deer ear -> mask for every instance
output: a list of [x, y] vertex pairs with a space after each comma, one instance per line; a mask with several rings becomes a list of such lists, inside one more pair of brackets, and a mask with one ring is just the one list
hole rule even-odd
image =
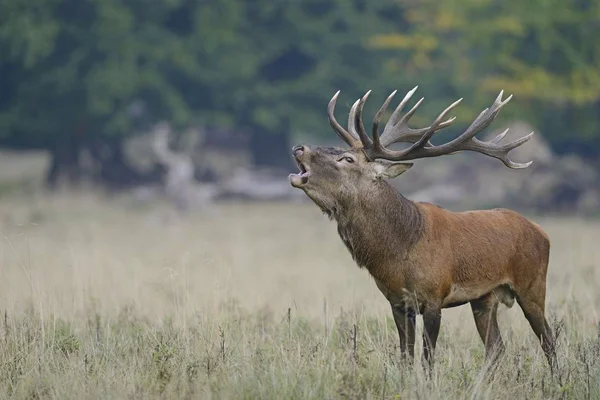
[[386, 163], [376, 162], [375, 166], [376, 176], [377, 178], [388, 179], [392, 179], [400, 175], [412, 167], [414, 163]]

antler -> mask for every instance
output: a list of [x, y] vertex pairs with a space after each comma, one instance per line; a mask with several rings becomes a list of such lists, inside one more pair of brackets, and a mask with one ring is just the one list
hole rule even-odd
[[[340, 138], [353, 148], [362, 148], [362, 144], [360, 139], [355, 135], [353, 135], [344, 129], [339, 122], [335, 119], [334, 112], [336, 103], [340, 90], [338, 90], [335, 94], [330, 101], [328, 105], [328, 116], [329, 122], [334, 131], [340, 136]], [[354, 126], [350, 118], [349, 120], [349, 128]]]
[[[508, 129], [503, 132], [495, 138], [486, 142], [478, 139], [474, 136], [487, 127], [495, 118], [503, 106], [510, 101], [512, 95], [502, 102], [503, 90], [498, 96], [492, 106], [482, 111], [469, 127], [458, 137], [449, 142], [442, 145], [434, 146], [430, 141], [431, 137], [438, 131], [454, 123], [455, 117], [445, 120], [446, 115], [461, 102], [462, 98], [456, 101], [442, 111], [429, 127], [415, 129], [408, 127], [408, 122], [424, 98], [421, 98], [406, 114], [402, 115], [402, 110], [417, 88], [417, 86], [407, 93], [393, 113], [384, 128], [383, 134], [379, 136], [379, 123], [389, 104], [396, 93], [396, 90], [386, 99], [373, 120], [372, 139], [366, 134], [361, 117], [363, 107], [371, 91], [367, 92], [363, 97], [355, 102], [350, 111], [347, 131], [336, 121], [333, 113], [339, 90], [329, 103], [328, 112], [330, 124], [339, 135], [353, 148], [362, 148], [369, 159], [373, 160], [379, 158], [391, 161], [402, 161], [434, 157], [464, 151], [474, 151], [501, 160], [508, 168], [519, 169], [528, 167], [532, 162], [517, 163], [510, 160], [507, 155], [511, 150], [525, 143], [532, 137], [533, 133], [502, 146], [500, 142], [506, 134]], [[399, 142], [413, 143], [408, 148], [397, 151], [388, 150], [387, 146]]]

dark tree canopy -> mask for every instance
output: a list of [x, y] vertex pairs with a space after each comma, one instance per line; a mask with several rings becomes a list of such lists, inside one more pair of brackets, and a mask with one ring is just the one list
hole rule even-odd
[[[281, 164], [288, 162], [290, 134], [296, 132], [330, 135], [325, 116], [326, 103], [337, 89], [341, 89], [340, 110], [368, 89], [374, 90], [367, 114], [393, 89], [407, 90], [419, 83], [420, 93], [428, 98], [427, 107], [414, 117], [416, 123], [423, 122], [455, 98], [465, 96], [468, 101], [457, 110], [459, 119], [468, 120], [501, 89], [514, 94], [518, 107], [507, 108], [503, 117], [527, 119], [539, 128], [557, 150], [576, 151], [592, 157], [600, 151], [598, 103], [600, 96], [599, 48], [592, 37], [600, 18], [600, 5], [593, 1], [563, 0], [525, 2], [514, 0], [504, 2], [473, 0], [442, 2], [431, 0], [418, 2], [346, 0], [305, 1], [179, 0], [133, 1], [103, 0], [4, 0], [0, 6], [0, 145], [19, 148], [41, 148], [53, 151], [55, 172], [77, 168], [79, 150], [86, 148], [105, 166], [126, 164], [120, 149], [122, 138], [140, 133], [153, 122], [166, 119], [181, 127], [191, 124], [231, 127], [248, 134], [256, 163]], [[140, 177], [124, 174], [122, 183]], [[111, 148], [107, 158], [101, 147]]]

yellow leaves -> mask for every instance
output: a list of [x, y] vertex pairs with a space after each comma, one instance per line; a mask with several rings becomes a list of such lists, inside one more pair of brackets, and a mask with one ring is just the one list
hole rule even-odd
[[439, 3], [425, 2], [414, 5], [406, 11], [405, 17], [408, 22], [426, 32], [444, 34], [451, 31], [462, 32], [474, 35], [485, 33], [490, 34], [506, 34], [522, 36], [526, 30], [521, 15], [518, 11], [511, 11], [510, 7], [505, 12], [484, 16], [480, 13], [489, 7], [489, 0], [465, 0], [461, 1]]
[[399, 62], [391, 63], [387, 66], [396, 69], [402, 63], [402, 69], [421, 70], [433, 68], [434, 64], [432, 60], [431, 53], [439, 46], [439, 42], [435, 36], [418, 34], [413, 35], [397, 34], [387, 34], [385, 35], [378, 35], [371, 38], [368, 43], [369, 48], [392, 50], [403, 50], [409, 53], [400, 58]]
[[505, 17], [499, 17], [489, 21], [490, 26], [494, 32], [499, 33], [513, 34], [514, 35], [520, 36], [524, 35], [525, 31], [525, 27], [522, 21], [518, 17], [512, 16], [507, 16]]
[[433, 27], [434, 29], [442, 32], [446, 31], [450, 31], [458, 26], [462, 23], [462, 18], [461, 18], [455, 14], [451, 13], [447, 13], [441, 12], [434, 16], [433, 23]]
[[418, 10], [412, 10], [410, 9], [406, 11], [404, 15], [407, 22], [414, 24], [421, 22], [422, 22], [424, 18], [424, 14]]
[[464, 19], [464, 17], [460, 11], [453, 9], [446, 11], [436, 8], [429, 9], [426, 7], [420, 8], [410, 9], [406, 11], [405, 16], [406, 20], [413, 25], [423, 28], [428, 31], [443, 33], [462, 27], [468, 26]]
[[573, 71], [569, 78], [568, 84], [571, 89], [570, 97], [575, 104], [580, 104], [594, 102], [600, 99], [600, 73], [594, 68], [585, 68], [587, 69]]
[[[421, 74], [435, 70], [446, 71], [451, 70], [452, 83], [459, 86], [471, 85], [474, 79], [482, 83], [477, 87], [485, 93], [503, 90], [525, 99], [534, 99], [548, 103], [567, 102], [576, 105], [585, 105], [600, 100], [600, 71], [597, 67], [598, 52], [590, 45], [579, 42], [582, 30], [580, 23], [592, 30], [595, 22], [588, 15], [596, 10], [587, 10], [587, 19], [567, 5], [555, 0], [550, 4], [526, 5], [516, 1], [498, 2], [491, 0], [451, 0], [444, 2], [433, 0], [405, 2], [405, 20], [410, 24], [410, 32], [391, 33], [374, 36], [369, 42], [371, 48], [398, 51], [386, 65], [388, 70], [400, 70], [405, 74]], [[570, 5], [575, 0], [566, 0]]]
[[373, 36], [369, 41], [369, 48], [390, 49], [415, 50], [425, 52], [430, 52], [438, 47], [438, 41], [434, 36], [421, 34], [408, 35], [397, 33], [395, 34], [385, 34]]
[[433, 63], [431, 59], [426, 53], [422, 52], [418, 52], [413, 55], [412, 60], [414, 66], [419, 69], [427, 69], [432, 67]]
[[482, 90], [488, 92], [493, 92], [495, 93], [504, 90], [506, 94], [512, 94], [520, 98], [537, 98], [542, 93], [539, 92], [540, 86], [540, 82], [529, 79], [525, 79], [521, 75], [520, 79], [515, 79], [514, 77], [500, 76], [491, 76], [482, 79], [481, 86]]
[[440, 13], [431, 17], [433, 22], [431, 28], [434, 32], [445, 33], [452, 31], [461, 32], [476, 36], [481, 34], [492, 35], [504, 34], [509, 35], [520, 36], [524, 35], [526, 29], [520, 17], [515, 15], [493, 17], [482, 20], [470, 20], [468, 16], [451, 13]]
[[559, 75], [553, 74], [539, 67], [520, 67], [518, 73], [503, 76], [497, 75], [484, 78], [482, 82], [483, 91], [497, 92], [502, 89], [519, 97], [551, 101], [560, 100], [582, 105], [600, 100], [600, 73], [590, 70], [576, 70], [567, 75]]

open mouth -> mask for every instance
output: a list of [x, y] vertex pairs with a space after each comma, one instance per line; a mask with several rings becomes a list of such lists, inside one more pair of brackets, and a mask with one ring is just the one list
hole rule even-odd
[[308, 170], [304, 164], [296, 158], [295, 159], [296, 163], [299, 169], [299, 173], [293, 173], [288, 176], [293, 187], [299, 187], [307, 184], [310, 175]]

